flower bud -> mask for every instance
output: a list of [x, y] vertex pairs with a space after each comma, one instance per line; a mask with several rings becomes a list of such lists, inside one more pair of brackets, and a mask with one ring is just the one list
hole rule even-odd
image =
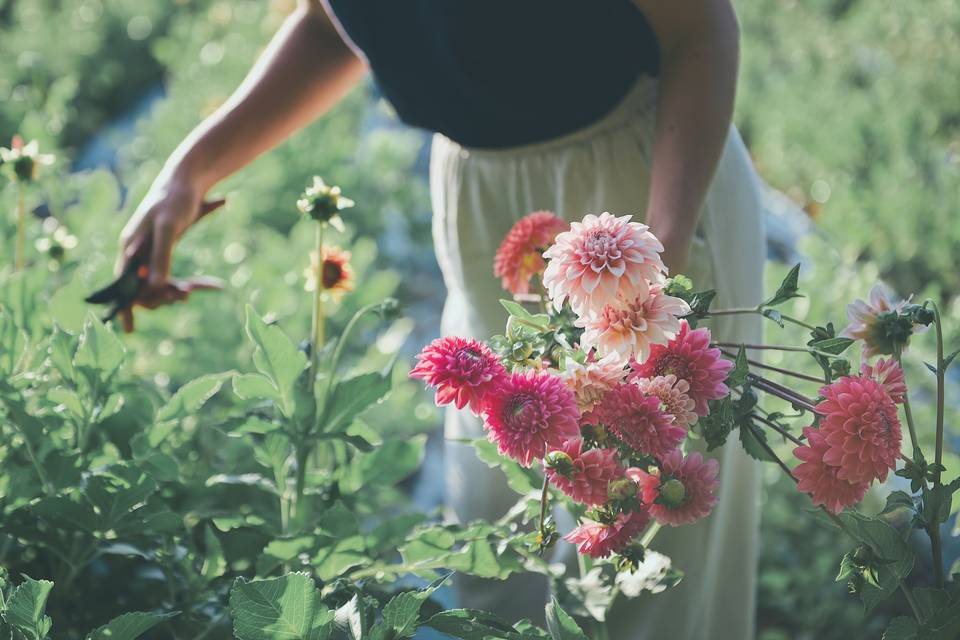
[[544, 459], [544, 467], [551, 470], [564, 477], [569, 477], [575, 470], [572, 458], [568, 454], [563, 451], [556, 450], [548, 453]]
[[609, 481], [607, 491], [608, 495], [611, 500], [621, 501], [626, 500], [637, 495], [637, 484], [628, 478], [619, 478]]
[[660, 484], [659, 493], [659, 502], [670, 508], [676, 508], [681, 506], [684, 502], [686, 498], [686, 490], [682, 482], [674, 477]]

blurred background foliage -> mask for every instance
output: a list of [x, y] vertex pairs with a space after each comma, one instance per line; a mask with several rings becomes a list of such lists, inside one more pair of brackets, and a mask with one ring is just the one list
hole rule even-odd
[[[842, 304], [865, 293], [878, 276], [902, 293], [945, 300], [952, 345], [960, 334], [960, 226], [955, 219], [960, 196], [960, 7], [954, 0], [902, 1], [882, 6], [862, 0], [753, 0], [740, 4], [743, 61], [736, 119], [764, 178], [793, 201], [815, 225], [799, 246], [806, 263], [802, 288], [816, 298], [797, 301], [795, 313], [825, 314], [842, 327]], [[52, 260], [48, 301], [55, 320], [75, 330], [83, 317], [82, 295], [109, 278], [119, 229], [180, 137], [227, 97], [294, 4], [292, 0], [0, 0], [0, 145], [18, 132], [60, 158], [27, 200], [38, 216], [54, 215], [79, 239], [62, 263]], [[247, 301], [282, 322], [292, 336], [307, 336], [310, 306], [302, 287], [311, 234], [293, 208], [295, 197], [314, 173], [340, 184], [360, 205], [350, 215], [351, 235], [375, 235], [354, 245], [354, 264], [365, 286], [344, 299], [332, 329], [365, 303], [394, 293], [412, 310], [411, 318], [369, 338], [371, 354], [386, 353], [413, 331], [408, 347], [435, 336], [444, 289], [429, 247], [429, 205], [425, 181], [426, 136], [399, 126], [371, 84], [366, 84], [330, 114], [216, 189], [228, 198], [227, 208], [189, 233], [176, 256], [175, 272], [219, 275], [230, 284], [224, 293], [194, 296], [190, 304], [139, 316], [139, 331], [127, 340], [135, 370], [166, 393], [199, 374], [235, 368], [250, 358], [242, 333], [242, 308]], [[765, 487], [760, 589], [760, 623], [762, 638], [877, 638], [879, 630], [863, 627], [858, 601], [833, 582], [841, 549], [836, 539], [801, 513], [806, 503], [771, 470]], [[435, 424], [437, 417], [413, 384], [398, 385], [389, 404], [370, 417], [398, 430], [423, 431]], [[3, 215], [13, 216], [14, 192], [8, 185], [1, 195]], [[12, 238], [2, 238], [0, 254], [12, 255]], [[784, 268], [774, 264], [768, 280], [777, 281]], [[32, 241], [45, 233], [40, 225], [31, 225]], [[928, 341], [917, 341], [920, 356], [929, 352]]]

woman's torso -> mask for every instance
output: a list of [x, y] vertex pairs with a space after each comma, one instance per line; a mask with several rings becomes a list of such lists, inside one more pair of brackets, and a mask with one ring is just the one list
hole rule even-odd
[[383, 93], [407, 123], [441, 133], [467, 147], [502, 148], [538, 142], [567, 134], [600, 119], [625, 96], [641, 74], [656, 75], [659, 62], [657, 42], [641, 12], [628, 0], [326, 0], [346, 35], [367, 59]]

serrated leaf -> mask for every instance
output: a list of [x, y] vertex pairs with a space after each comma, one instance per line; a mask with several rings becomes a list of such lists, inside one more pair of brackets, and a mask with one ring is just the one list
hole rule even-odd
[[883, 562], [875, 568], [875, 586], [866, 583], [861, 590], [860, 595], [868, 612], [888, 597], [898, 588], [901, 581], [908, 576], [914, 566], [914, 556], [898, 532], [882, 520], [868, 517], [855, 511], [848, 511], [841, 512], [838, 516], [844, 524], [848, 533], [860, 542], [870, 547]]
[[66, 381], [72, 382], [76, 382], [76, 371], [73, 363], [73, 359], [76, 349], [76, 338], [71, 334], [66, 332], [58, 326], [56, 326], [49, 342], [48, 351], [52, 363]]
[[512, 318], [516, 319], [526, 332], [547, 332], [550, 328], [550, 320], [548, 314], [532, 314], [528, 311], [520, 304], [511, 300], [501, 299], [500, 303], [507, 311]]
[[134, 640], [157, 625], [178, 615], [178, 612], [164, 613], [160, 614], [147, 612], [130, 612], [117, 617], [92, 632], [87, 636], [87, 640]]
[[886, 514], [900, 508], [908, 508], [912, 510], [916, 508], [912, 497], [906, 492], [897, 490], [892, 492], [888, 495], [884, 509], [881, 511], [880, 515]]
[[773, 462], [774, 460], [760, 442], [766, 443], [766, 436], [765, 432], [753, 425], [748, 419], [740, 423], [740, 441], [746, 453], [751, 457], [757, 460], [765, 462]]
[[248, 304], [246, 311], [246, 333], [256, 347], [253, 358], [256, 368], [269, 379], [279, 396], [279, 407], [285, 416], [292, 417], [294, 409], [294, 388], [298, 378], [307, 365], [306, 357], [283, 332], [279, 327], [266, 324]]
[[75, 417], [83, 418], [85, 412], [82, 400], [76, 391], [63, 387], [54, 387], [47, 392], [47, 397], [50, 401], [61, 405]]
[[139, 507], [152, 494], [157, 490], [157, 482], [141, 470], [125, 466], [113, 466], [106, 472], [91, 476], [88, 480], [83, 493], [96, 510], [100, 521], [99, 526], [101, 530], [108, 530], [113, 528], [133, 510]]
[[201, 568], [201, 574], [208, 582], [223, 575], [227, 568], [227, 565], [222, 545], [219, 539], [211, 526], [204, 526], [204, 541], [205, 551], [203, 564]]
[[320, 428], [324, 432], [341, 432], [345, 430], [352, 424], [353, 420], [370, 407], [384, 399], [391, 389], [392, 385], [390, 377], [381, 373], [372, 372], [361, 374], [338, 382], [331, 393], [329, 403], [324, 412], [323, 423]]
[[560, 606], [556, 598], [552, 598], [550, 603], [546, 604], [546, 620], [547, 628], [553, 640], [588, 640], [586, 635], [573, 619]]
[[734, 366], [728, 375], [726, 382], [727, 386], [731, 388], [739, 387], [745, 383], [749, 374], [749, 363], [745, 347], [741, 344], [734, 362]]
[[416, 631], [420, 618], [420, 611], [424, 601], [428, 598], [448, 579], [450, 573], [430, 585], [417, 591], [407, 591], [396, 595], [385, 605], [381, 613], [381, 619], [371, 631], [373, 640], [391, 640], [412, 637]]
[[85, 323], [73, 362], [76, 368], [97, 372], [101, 381], [106, 381], [120, 365], [123, 360], [125, 351], [120, 341], [110, 328], [105, 325], [90, 313]]
[[897, 617], [892, 620], [883, 634], [882, 640], [919, 640], [917, 635], [919, 630], [918, 624], [913, 618], [905, 617]]
[[155, 418], [156, 422], [163, 422], [182, 419], [193, 414], [221, 389], [223, 382], [231, 376], [233, 372], [225, 372], [216, 374], [205, 375], [190, 381], [178, 389], [165, 405], [159, 409]]
[[99, 518], [89, 504], [63, 496], [49, 496], [33, 504], [30, 508], [33, 513], [56, 527], [67, 531], [78, 530], [88, 533], [97, 532], [100, 522]]
[[239, 640], [324, 640], [332, 634], [334, 613], [320, 602], [320, 595], [312, 579], [306, 573], [291, 573], [277, 578], [249, 581], [243, 578], [237, 578], [230, 592], [229, 606], [234, 623], [234, 635]]
[[775, 306], [794, 298], [801, 297], [798, 291], [798, 284], [800, 265], [799, 263], [792, 267], [784, 278], [777, 290], [771, 298], [764, 302], [762, 306]]
[[842, 337], [836, 337], [815, 341], [808, 343], [808, 346], [833, 355], [839, 355], [842, 353], [854, 343], [854, 340]]
[[54, 586], [53, 582], [45, 580], [36, 581], [24, 575], [24, 581], [14, 589], [6, 603], [6, 607], [3, 612], [3, 618], [6, 623], [18, 631], [28, 640], [44, 640], [48, 635], [52, 625], [50, 617], [45, 614], [46, 603], [50, 593]]

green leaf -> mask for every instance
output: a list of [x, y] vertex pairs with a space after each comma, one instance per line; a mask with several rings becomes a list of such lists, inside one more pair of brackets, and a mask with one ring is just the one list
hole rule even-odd
[[331, 636], [333, 628], [333, 612], [323, 605], [313, 581], [306, 573], [291, 573], [277, 578], [249, 581], [243, 578], [237, 578], [230, 592], [229, 607], [234, 623], [234, 635], [239, 640], [323, 640]]
[[738, 353], [734, 362], [734, 366], [728, 375], [726, 382], [727, 386], [731, 388], [739, 387], [746, 382], [749, 371], [749, 365], [746, 350], [744, 346], [740, 345]]
[[426, 441], [426, 434], [421, 434], [405, 440], [390, 440], [369, 454], [365, 454], [355, 463], [358, 475], [353, 475], [347, 486], [354, 487], [378, 485], [383, 486], [391, 486], [404, 479], [416, 471], [422, 463]]
[[550, 603], [546, 604], [546, 620], [547, 628], [553, 640], [587, 640], [587, 637], [582, 630], [573, 619], [560, 606], [556, 598], [552, 598]]
[[76, 391], [63, 387], [54, 387], [47, 392], [47, 397], [50, 401], [61, 405], [75, 417], [83, 418], [85, 412], [82, 400]]
[[266, 324], [248, 304], [246, 311], [246, 332], [256, 348], [253, 357], [256, 368], [269, 379], [279, 395], [279, 407], [285, 416], [292, 417], [294, 409], [294, 390], [297, 380], [307, 364], [306, 357], [283, 332], [279, 327]]
[[240, 398], [244, 400], [257, 400], [266, 399], [279, 403], [281, 399], [280, 393], [270, 380], [265, 375], [254, 373], [235, 374], [231, 381], [234, 393]]
[[100, 381], [106, 381], [113, 374], [123, 361], [125, 351], [122, 344], [112, 330], [91, 314], [85, 322], [73, 362], [75, 367], [97, 373]]
[[835, 337], [811, 342], [807, 345], [813, 348], [834, 355], [839, 355], [842, 353], [854, 343], [854, 340], [842, 337]]
[[100, 520], [100, 529], [104, 531], [115, 528], [120, 521], [143, 504], [149, 496], [157, 490], [157, 483], [143, 471], [130, 467], [118, 465], [110, 468], [108, 472], [95, 475], [88, 479], [84, 494], [97, 512]]
[[882, 601], [892, 595], [899, 586], [901, 581], [908, 576], [914, 566], [914, 556], [898, 532], [882, 520], [865, 516], [855, 511], [845, 511], [838, 515], [849, 533], [860, 542], [870, 547], [882, 562], [875, 567], [876, 586], [866, 583], [861, 590], [861, 597], [867, 610], [871, 610]]
[[67, 531], [79, 530], [88, 533], [92, 533], [98, 530], [100, 523], [99, 517], [89, 505], [64, 496], [49, 496], [33, 504], [30, 508], [33, 513], [58, 528]]
[[919, 628], [917, 622], [913, 618], [905, 617], [897, 617], [892, 620], [887, 628], [883, 633], [882, 640], [919, 640], [918, 636]]
[[511, 300], [501, 299], [500, 303], [507, 311], [512, 319], [519, 321], [510, 325], [518, 324], [523, 329], [525, 333], [550, 331], [550, 317], [546, 314], [532, 314], [528, 311], [520, 304]]
[[150, 629], [163, 622], [178, 615], [178, 612], [165, 613], [135, 612], [128, 612], [113, 619], [108, 623], [98, 628], [87, 636], [87, 640], [134, 640]]
[[444, 634], [465, 640], [487, 640], [491, 638], [516, 638], [516, 630], [506, 622], [494, 614], [484, 611], [468, 609], [453, 609], [438, 613], [427, 620], [424, 625]]
[[472, 442], [478, 458], [492, 468], [500, 468], [505, 474], [509, 487], [519, 494], [525, 495], [533, 491], [537, 491], [541, 488], [542, 477], [537, 471], [523, 467], [513, 460], [500, 455], [496, 444], [482, 438], [478, 438]]
[[3, 617], [6, 623], [18, 631], [28, 640], [44, 640], [48, 635], [52, 625], [50, 617], [45, 615], [45, 610], [48, 597], [54, 586], [53, 582], [44, 580], [36, 581], [24, 575], [24, 581], [13, 590], [7, 602], [3, 613]]
[[211, 526], [204, 526], [204, 535], [205, 549], [204, 560], [201, 570], [201, 574], [208, 582], [223, 575], [227, 568], [227, 564], [222, 545], [219, 539]]
[[386, 604], [381, 613], [382, 617], [380, 622], [375, 625], [371, 632], [373, 640], [389, 640], [412, 637], [416, 631], [420, 618], [420, 611], [424, 601], [432, 595], [442, 584], [448, 580], [450, 573], [422, 589], [415, 591], [406, 591], [395, 596]]
[[764, 308], [761, 312], [762, 316], [770, 319], [777, 323], [781, 328], [785, 328], [785, 325], [782, 316], [780, 312], [774, 309]]
[[256, 570], [258, 575], [264, 575], [268, 574], [284, 563], [288, 563], [302, 554], [309, 554], [316, 547], [316, 538], [312, 536], [301, 536], [293, 538], [278, 538], [271, 541], [263, 550], [256, 563]]
[[73, 363], [73, 359], [76, 349], [76, 337], [57, 326], [56, 325], [50, 339], [48, 350], [50, 356], [51, 362], [65, 380], [71, 382], [77, 382], [75, 367]]
[[180, 387], [164, 406], [159, 409], [156, 416], [156, 422], [163, 422], [182, 419], [193, 414], [221, 389], [223, 382], [231, 376], [233, 372], [225, 372], [216, 374], [205, 375], [191, 381]]
[[912, 497], [906, 492], [897, 490], [890, 493], [887, 497], [886, 504], [880, 515], [886, 514], [900, 508], [908, 508], [913, 512], [915, 509], [915, 505]]
[[798, 291], [798, 282], [800, 267], [799, 262], [789, 271], [772, 297], [761, 305], [765, 307], [770, 306], [775, 306], [794, 298], [801, 297]]
[[384, 399], [391, 389], [392, 383], [390, 377], [381, 373], [371, 372], [362, 374], [337, 382], [330, 397], [329, 405], [324, 409], [324, 416], [321, 430], [325, 432], [341, 432], [347, 429], [353, 421], [357, 417], [372, 405]]
[[740, 440], [745, 452], [751, 457], [757, 460], [765, 462], [773, 462], [774, 460], [761, 443], [766, 443], [767, 439], [764, 431], [757, 427], [748, 419], [740, 422]]

